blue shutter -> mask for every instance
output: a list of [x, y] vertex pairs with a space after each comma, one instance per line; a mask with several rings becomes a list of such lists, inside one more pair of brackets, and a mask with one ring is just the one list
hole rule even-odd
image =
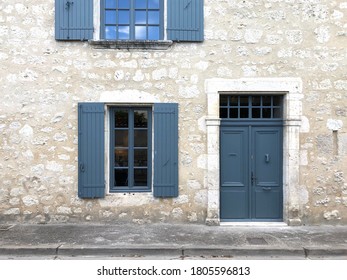
[[79, 103], [78, 108], [78, 196], [81, 198], [97, 198], [104, 197], [105, 193], [105, 181], [104, 158], [105, 149], [104, 148], [104, 103]]
[[167, 29], [168, 39], [175, 41], [204, 41], [204, 17], [203, 8], [204, 0], [168, 0], [167, 5], [168, 22], [167, 23], [168, 27]]
[[55, 40], [87, 40], [93, 38], [93, 0], [55, 0]]
[[170, 103], [159, 103], [154, 105], [154, 182], [153, 186], [154, 190], [154, 197], [178, 197], [178, 104]]

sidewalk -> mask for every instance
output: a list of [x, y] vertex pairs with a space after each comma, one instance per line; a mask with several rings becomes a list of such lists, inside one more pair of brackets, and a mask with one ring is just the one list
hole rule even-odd
[[144, 258], [166, 259], [203, 258], [268, 259], [274, 258], [289, 259], [347, 259], [347, 226], [317, 226], [313, 227], [263, 226], [220, 226], [212, 227], [203, 225], [151, 224], [142, 225], [130, 224], [103, 225], [99, 224], [63, 224], [55, 225], [42, 225], [0, 225], [0, 256], [17, 256], [34, 258], [43, 256], [52, 257], [87, 257]]

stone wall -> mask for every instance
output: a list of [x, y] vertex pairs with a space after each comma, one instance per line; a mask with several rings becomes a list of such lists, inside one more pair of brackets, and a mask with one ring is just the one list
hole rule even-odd
[[[347, 132], [346, 128], [347, 106], [347, 1], [314, 0], [205, 0], [205, 41], [201, 43], [175, 43], [167, 50], [117, 50], [97, 49], [86, 42], [58, 42], [54, 40], [54, 0], [1, 0], [0, 5], [0, 213], [0, 221], [44, 223], [49, 222], [128, 222], [144, 223], [151, 222], [189, 222], [204, 223], [207, 216], [207, 139], [205, 119], [207, 115], [207, 99], [204, 84], [207, 79], [218, 78], [230, 79], [266, 77], [290, 77], [301, 78], [303, 83], [302, 118], [300, 133], [300, 184], [297, 188], [301, 203], [296, 207], [303, 224], [347, 224]], [[175, 199], [154, 199], [152, 194], [111, 194], [104, 199], [82, 200], [77, 197], [77, 101], [100, 101], [105, 92], [127, 95], [138, 94], [163, 102], [178, 102], [180, 106], [179, 129], [179, 197]]]

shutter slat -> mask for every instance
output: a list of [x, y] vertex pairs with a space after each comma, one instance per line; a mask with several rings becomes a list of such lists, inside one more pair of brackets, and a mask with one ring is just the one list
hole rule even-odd
[[87, 40], [93, 38], [93, 0], [55, 0], [55, 40]]
[[154, 105], [154, 181], [153, 185], [154, 191], [154, 197], [178, 197], [178, 104], [172, 103], [159, 103]]
[[167, 32], [169, 40], [178, 41], [204, 41], [204, 17], [203, 8], [204, 0], [168, 0], [167, 5], [168, 23]]
[[78, 189], [78, 196], [81, 198], [100, 198], [105, 196], [105, 189], [104, 150], [104, 103], [79, 103], [78, 108]]

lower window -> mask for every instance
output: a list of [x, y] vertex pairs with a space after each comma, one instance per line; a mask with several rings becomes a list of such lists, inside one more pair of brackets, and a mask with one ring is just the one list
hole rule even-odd
[[151, 191], [152, 164], [152, 151], [151, 147], [152, 139], [152, 113], [151, 108], [141, 107], [112, 107], [110, 110], [110, 192], [140, 192]]

